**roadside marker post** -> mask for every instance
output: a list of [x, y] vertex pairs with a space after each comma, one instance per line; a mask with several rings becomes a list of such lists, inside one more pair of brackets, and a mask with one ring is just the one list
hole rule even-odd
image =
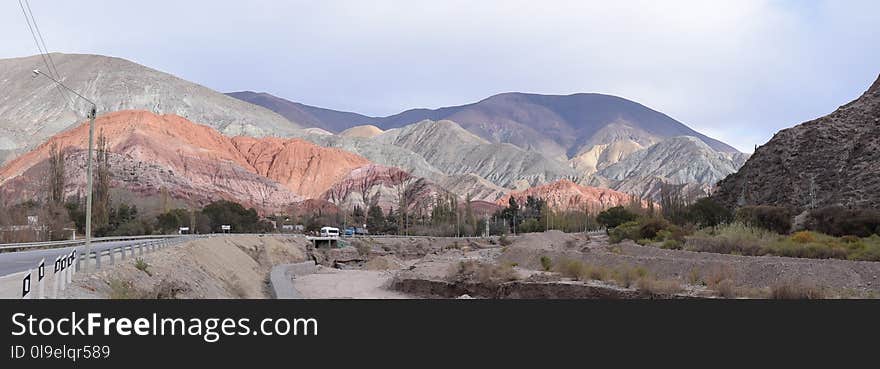
[[76, 250], [72, 250], [70, 254], [67, 256], [68, 264], [67, 272], [66, 276], [67, 278], [67, 282], [69, 285], [72, 281], [73, 276], [74, 272], [74, 264], [76, 252]]
[[66, 257], [61, 257], [59, 261], [60, 261], [60, 269], [59, 273], [57, 273], [56, 277], [59, 281], [60, 286], [59, 290], [64, 292], [65, 288], [65, 285], [66, 279], [64, 275], [65, 274], [67, 258], [66, 260]]
[[31, 278], [32, 270], [28, 269], [27, 273], [23, 279], [22, 282], [22, 299], [31, 299], [32, 297], [30, 293], [31, 287]]
[[44, 299], [45, 297], [44, 279], [45, 275], [45, 259], [42, 259], [38, 266], [38, 299]]
[[60, 281], [60, 277], [59, 273], [61, 269], [60, 266], [60, 261], [58, 257], [56, 257], [55, 260], [54, 264], [53, 283], [53, 297], [56, 298], [58, 297], [59, 287]]

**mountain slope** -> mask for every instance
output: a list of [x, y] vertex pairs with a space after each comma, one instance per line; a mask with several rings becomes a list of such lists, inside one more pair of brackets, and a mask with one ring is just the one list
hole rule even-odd
[[715, 183], [730, 174], [735, 172], [742, 165], [744, 153], [734, 156], [729, 154], [716, 152], [696, 137], [685, 136], [666, 139], [641, 151], [635, 152], [623, 159], [598, 171], [597, 175], [614, 180], [620, 181], [632, 178], [644, 178], [655, 177], [662, 178], [673, 184], [698, 183]]
[[378, 142], [398, 146], [413, 151], [421, 156], [434, 167], [446, 174], [475, 174], [497, 185], [510, 188], [522, 188], [563, 178], [576, 176], [574, 171], [563, 162], [550, 159], [535, 151], [527, 151], [510, 144], [491, 143], [471, 133], [452, 121], [433, 121], [427, 120], [400, 128], [388, 130], [372, 139]]
[[[64, 84], [96, 102], [99, 114], [128, 109], [140, 109], [162, 114], [174, 114], [199, 122], [206, 122], [226, 135], [285, 136], [301, 126], [267, 109], [232, 98], [204, 87], [173, 76], [123, 59], [96, 55], [64, 54], [52, 54]], [[54, 84], [43, 76], [33, 78], [30, 71], [44, 67], [40, 56], [0, 60], [0, 147], [0, 151], [20, 153], [41, 143], [49, 137], [83, 120], [88, 109], [87, 103], [76, 99], [71, 106], [69, 95], [62, 95]]]
[[[203, 204], [213, 199], [222, 198], [234, 200], [263, 209], [277, 209], [304, 198], [318, 196], [357, 167], [370, 164], [365, 158], [340, 150], [323, 148], [299, 139], [228, 137], [207, 126], [194, 123], [176, 115], [158, 115], [144, 111], [121, 111], [100, 116], [95, 123], [99, 132], [105, 135], [110, 156], [113, 187], [122, 188], [147, 196], [154, 196], [165, 190], [173, 197], [193, 204]], [[55, 136], [34, 150], [8, 163], [0, 169], [0, 184], [5, 192], [17, 194], [22, 198], [29, 198], [44, 189], [41, 183], [52, 144], [59, 144], [70, 158], [67, 165], [67, 195], [83, 190], [85, 183], [84, 167], [88, 137], [88, 123], [83, 124]]]
[[249, 91], [227, 93], [227, 95], [243, 101], [264, 107], [277, 113], [293, 122], [297, 122], [305, 127], [317, 127], [333, 133], [338, 133], [355, 126], [372, 122], [374, 118], [367, 117], [356, 113], [338, 111], [311, 106], [276, 97], [267, 93], [258, 93]]
[[813, 202], [818, 206], [839, 205], [869, 208], [880, 208], [880, 77], [861, 97], [841, 107], [829, 115], [780, 131], [765, 145], [759, 147], [738, 172], [729, 176], [723, 180], [713, 198], [731, 208], [741, 205], [765, 204], [787, 206], [801, 210], [807, 208]]

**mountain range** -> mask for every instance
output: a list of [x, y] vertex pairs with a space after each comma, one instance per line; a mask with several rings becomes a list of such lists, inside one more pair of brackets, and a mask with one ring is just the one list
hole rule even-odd
[[[263, 93], [243, 92], [224, 94], [124, 59], [93, 55], [53, 54], [63, 83], [87, 96], [96, 96], [101, 125], [128, 127], [109, 131], [117, 166], [132, 170], [138, 178], [147, 178], [140, 187], [128, 185], [135, 192], [185, 181], [171, 186], [177, 197], [194, 196], [200, 203], [217, 195], [272, 209], [284, 202], [327, 198], [327, 191], [358, 179], [356, 169], [371, 165], [391, 174], [393, 167], [419, 179], [429, 193], [450, 192], [492, 204], [509, 193], [564, 181], [621, 191], [643, 197], [656, 197], [660, 183], [671, 182], [707, 193], [716, 181], [737, 170], [747, 156], [727, 145], [703, 135], [664, 114], [623, 98], [599, 94], [551, 95], [504, 93], [471, 104], [435, 109], [414, 109], [383, 118], [308, 106]], [[82, 101], [72, 103], [44, 77], [31, 78], [29, 71], [40, 66], [40, 56], [0, 60], [0, 149], [6, 164], [0, 171], [0, 181], [7, 191], [28, 192], [39, 178], [35, 171], [46, 156], [46, 141], [64, 141], [74, 160], [80, 155], [82, 136], [70, 143], [72, 131], [82, 133], [82, 118], [71, 112], [86, 111]], [[216, 134], [202, 133], [198, 140], [181, 140], [175, 136], [205, 131], [201, 128], [162, 131], [170, 125], [205, 127]], [[217, 184], [218, 174], [243, 183]], [[373, 177], [384, 185], [387, 180], [380, 175]], [[192, 176], [178, 174], [194, 169]], [[154, 168], [142, 174], [138, 168]], [[172, 160], [180, 150], [182, 157]]]

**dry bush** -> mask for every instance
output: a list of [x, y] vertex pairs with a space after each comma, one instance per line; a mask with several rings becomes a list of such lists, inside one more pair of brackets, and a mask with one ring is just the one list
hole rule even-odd
[[632, 286], [634, 282], [638, 280], [639, 276], [635, 269], [631, 268], [621, 268], [613, 271], [611, 277], [617, 284], [623, 287], [628, 288]]
[[480, 283], [487, 286], [496, 286], [499, 284], [519, 279], [518, 275], [510, 264], [501, 265], [487, 264], [472, 260], [467, 261], [463, 261], [452, 267], [447, 278], [450, 282], [459, 282]]
[[135, 288], [131, 281], [125, 281], [117, 279], [113, 279], [109, 281], [110, 292], [108, 297], [111, 299], [142, 299], [147, 298], [147, 294], [145, 292]]
[[582, 279], [586, 274], [586, 270], [585, 266], [582, 261], [571, 259], [564, 259], [556, 265], [555, 270], [560, 273], [564, 277], [575, 279]]
[[638, 280], [636, 284], [636, 288], [641, 291], [642, 291], [657, 295], [672, 295], [683, 291], [681, 284], [674, 280], [660, 280], [650, 277], [643, 277]]
[[724, 279], [720, 281], [709, 286], [713, 290], [714, 290], [717, 296], [725, 298], [737, 298], [737, 289], [734, 283], [731, 279]]
[[372, 250], [372, 246], [371, 245], [359, 240], [354, 240], [356, 241], [352, 241], [352, 245], [357, 249], [359, 255], [362, 256], [368, 256]]
[[826, 295], [824, 290], [815, 285], [789, 281], [777, 284], [771, 287], [770, 296], [773, 299], [823, 299]]
[[604, 281], [608, 279], [610, 274], [609, 270], [607, 268], [600, 266], [595, 266], [591, 265], [586, 267], [585, 273], [586, 277], [592, 280]]

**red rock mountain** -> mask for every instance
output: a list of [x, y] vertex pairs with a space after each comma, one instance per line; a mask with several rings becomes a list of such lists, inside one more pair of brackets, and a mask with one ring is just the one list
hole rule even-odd
[[[369, 164], [368, 160], [343, 150], [321, 147], [299, 139], [227, 137], [208, 126], [197, 124], [175, 115], [158, 115], [144, 111], [121, 111], [100, 116], [96, 122], [96, 136], [103, 132], [110, 156], [113, 187], [121, 187], [137, 194], [156, 194], [165, 190], [174, 198], [200, 204], [218, 198], [231, 199], [264, 209], [278, 208], [296, 201], [320, 195], [355, 168]], [[66, 171], [69, 194], [83, 190], [86, 177], [84, 173], [89, 124], [84, 123], [74, 128], [56, 135], [32, 151], [15, 159], [0, 169], [0, 184], [5, 192], [23, 196], [32, 196], [40, 190], [52, 144], [57, 144], [63, 148], [68, 158]]]
[[[628, 194], [609, 189], [584, 186], [579, 185], [569, 180], [560, 180], [555, 182], [530, 188], [523, 191], [510, 193], [497, 201], [498, 205], [507, 206], [511, 195], [520, 204], [524, 204], [529, 196], [540, 198], [546, 201], [551, 208], [558, 210], [587, 210], [594, 212], [616, 206], [630, 204], [633, 200], [633, 196]], [[647, 203], [643, 201], [642, 206], [647, 207]]]

